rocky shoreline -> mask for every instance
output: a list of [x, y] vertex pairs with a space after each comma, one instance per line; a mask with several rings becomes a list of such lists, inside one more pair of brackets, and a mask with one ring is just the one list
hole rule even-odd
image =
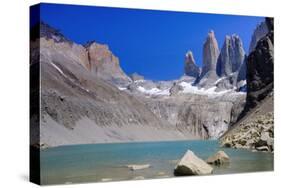
[[274, 70], [274, 31], [273, 18], [266, 18], [265, 21], [268, 29], [267, 33], [263, 33], [256, 42], [255, 47], [246, 59], [247, 71], [247, 92], [246, 103], [243, 111], [239, 116], [238, 121], [232, 126], [233, 130], [229, 130], [220, 140], [223, 147], [241, 148], [250, 149], [254, 151], [274, 152], [274, 108], [273, 110], [274, 102], [274, 76], [273, 78]]
[[274, 152], [274, 117], [273, 112], [269, 112], [263, 115], [260, 115], [254, 120], [247, 123], [241, 123], [241, 127], [235, 133], [228, 135], [222, 139], [221, 138], [221, 143], [222, 147], [230, 147], [239, 149], [243, 148], [245, 149], [249, 149], [253, 151], [259, 151]]

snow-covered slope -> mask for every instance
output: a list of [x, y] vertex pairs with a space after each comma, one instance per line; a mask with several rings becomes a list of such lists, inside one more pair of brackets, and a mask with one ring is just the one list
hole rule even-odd
[[[211, 96], [216, 96], [223, 95], [227, 93], [241, 94], [245, 94], [246, 93], [242, 91], [237, 93], [237, 89], [238, 88], [234, 87], [230, 89], [223, 89], [223, 90], [216, 86], [216, 82], [217, 83], [221, 82], [223, 79], [227, 79], [225, 78], [219, 78], [215, 83], [213, 87], [207, 88], [201, 88], [195, 85], [194, 85], [193, 81], [181, 80], [181, 79], [163, 83], [161, 82], [154, 82], [150, 80], [138, 80], [133, 82], [126, 87], [117, 87], [122, 91], [126, 91], [130, 93], [136, 94], [143, 95], [147, 97], [167, 97], [173, 95], [178, 95], [191, 94]], [[243, 84], [245, 83], [240, 83]]]

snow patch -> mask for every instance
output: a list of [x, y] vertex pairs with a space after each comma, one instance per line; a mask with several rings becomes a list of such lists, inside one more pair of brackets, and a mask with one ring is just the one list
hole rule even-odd
[[[192, 85], [192, 82], [182, 81], [178, 83], [183, 89], [180, 93], [185, 94], [189, 94], [206, 95], [210, 97], [215, 97], [226, 94], [226, 93], [233, 94], [244, 94], [241, 92], [236, 92], [235, 90], [236, 88], [231, 89], [227, 90], [217, 91], [217, 86], [214, 86], [208, 89], [203, 88], [199, 88], [196, 86]], [[137, 89], [140, 93], [142, 93], [147, 96], [145, 97], [156, 96], [169, 96], [171, 87], [165, 88], [166, 89], [161, 89], [154, 87], [150, 89], [148, 89], [142, 86], [138, 86]], [[118, 87], [119, 90], [124, 91], [122, 90], [127, 90], [127, 88], [123, 87]], [[144, 80], [138, 80], [134, 82], [144, 82]], [[220, 81], [225, 78], [220, 78], [220, 79], [216, 81], [218, 82]]]
[[66, 76], [60, 68], [52, 62], [49, 63], [60, 73], [64, 76], [66, 77]]
[[134, 81], [134, 83], [142, 83], [146, 81], [144, 80], [140, 80], [142, 79]]
[[52, 65], [61, 75], [62, 73], [62, 76], [69, 80], [73, 82], [73, 84], [77, 85], [76, 86], [89, 93], [90, 91], [89, 90], [85, 88], [80, 85], [78, 85], [66, 76], [60, 68], [52, 62], [49, 63]]
[[139, 87], [137, 88], [139, 91], [148, 95], [168, 95], [170, 94], [169, 89], [163, 90], [161, 90], [157, 88], [147, 89], [141, 86], [137, 86]]
[[200, 88], [200, 90], [197, 86], [193, 86], [192, 83], [183, 82], [182, 81], [179, 85], [183, 87], [183, 89], [182, 93], [187, 93], [203, 95], [221, 95], [226, 93], [230, 91], [233, 91], [231, 90], [226, 90], [218, 92], [216, 92], [217, 87], [215, 86], [208, 89]]
[[247, 82], [246, 80], [240, 80], [242, 81], [238, 82], [237, 87], [239, 88], [244, 86], [248, 83]]
[[122, 91], [128, 89], [125, 87], [118, 87], [118, 89]]

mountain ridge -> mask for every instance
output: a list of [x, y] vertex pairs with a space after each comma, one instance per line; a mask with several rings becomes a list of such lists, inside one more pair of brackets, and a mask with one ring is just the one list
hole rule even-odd
[[[34, 57], [40, 56], [40, 61], [35, 63], [40, 63], [42, 82], [41, 90], [42, 100], [42, 107], [41, 144], [50, 147], [60, 145], [88, 143], [97, 143], [164, 140], [207, 139], [217, 138], [227, 130], [230, 123], [235, 121], [244, 104], [245, 94], [237, 91], [233, 88], [228, 88], [217, 91], [217, 82], [224, 82], [224, 79], [214, 80], [213, 87], [207, 88], [200, 88], [194, 85], [195, 77], [185, 75], [177, 80], [154, 82], [137, 75], [136, 79], [131, 79], [123, 72], [118, 59], [110, 50], [108, 46], [92, 41], [84, 46], [64, 39], [55, 29], [50, 31], [56, 35], [51, 34], [35, 39], [40, 41], [40, 51], [34, 51]], [[31, 41], [31, 48], [36, 46], [38, 42]], [[194, 60], [189, 53], [189, 60]], [[212, 65], [214, 72], [217, 65]]]

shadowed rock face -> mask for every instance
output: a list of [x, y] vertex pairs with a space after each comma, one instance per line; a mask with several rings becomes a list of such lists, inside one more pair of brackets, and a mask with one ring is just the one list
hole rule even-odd
[[208, 34], [208, 35], [203, 47], [203, 66], [199, 81], [198, 86], [207, 88], [211, 86], [215, 81], [218, 77], [216, 71], [217, 60], [219, 55], [219, 50], [217, 41], [215, 37], [214, 31], [210, 31]]
[[249, 49], [249, 53], [251, 53], [255, 48], [259, 40], [267, 34], [269, 30], [266, 22], [265, 21], [261, 23], [256, 27], [256, 28], [252, 36]]
[[271, 92], [273, 91], [273, 77], [274, 55], [274, 44], [273, 37], [274, 33], [273, 28], [273, 18], [267, 18], [266, 21], [267, 26], [270, 30], [265, 36], [258, 41], [255, 50], [251, 53], [247, 59], [247, 87], [248, 91], [247, 96], [247, 102], [245, 107], [245, 111], [248, 111], [249, 109], [254, 107]]
[[190, 51], [186, 54], [185, 59], [185, 64], [184, 62], [185, 67], [184, 68], [186, 77], [187, 76], [189, 76], [197, 78], [198, 77], [200, 73], [200, 69], [199, 68], [195, 63], [195, 61], [193, 55], [191, 51]]
[[241, 87], [245, 87], [246, 72], [245, 57], [246, 57], [242, 42], [238, 35], [233, 34], [235, 35], [230, 36], [226, 36], [224, 43], [219, 56], [218, 59], [217, 66], [216, 70], [218, 75], [221, 79], [215, 83], [218, 88], [218, 90], [230, 89], [234, 89], [236, 88], [240, 91]]
[[247, 69], [247, 91], [246, 104], [243, 111], [239, 116], [238, 121], [233, 126], [221, 139], [222, 145], [226, 147], [243, 148], [253, 149], [263, 151], [273, 151], [274, 149], [273, 139], [274, 135], [274, 119], [273, 115], [274, 93], [273, 66], [274, 68], [274, 37], [273, 18], [266, 18], [266, 22], [268, 30], [268, 33], [258, 41], [256, 47], [249, 55], [246, 61]]
[[245, 54], [244, 60], [242, 64], [239, 69], [237, 79], [238, 84], [240, 81], [246, 80], [246, 72], [247, 68], [246, 63], [247, 57]]
[[237, 35], [233, 35], [231, 36], [226, 36], [225, 40], [218, 59], [217, 68], [217, 72], [220, 77], [223, 76], [228, 76], [233, 73], [237, 71], [241, 66], [243, 62], [245, 57], [245, 53], [243, 47], [242, 41], [240, 39]]

